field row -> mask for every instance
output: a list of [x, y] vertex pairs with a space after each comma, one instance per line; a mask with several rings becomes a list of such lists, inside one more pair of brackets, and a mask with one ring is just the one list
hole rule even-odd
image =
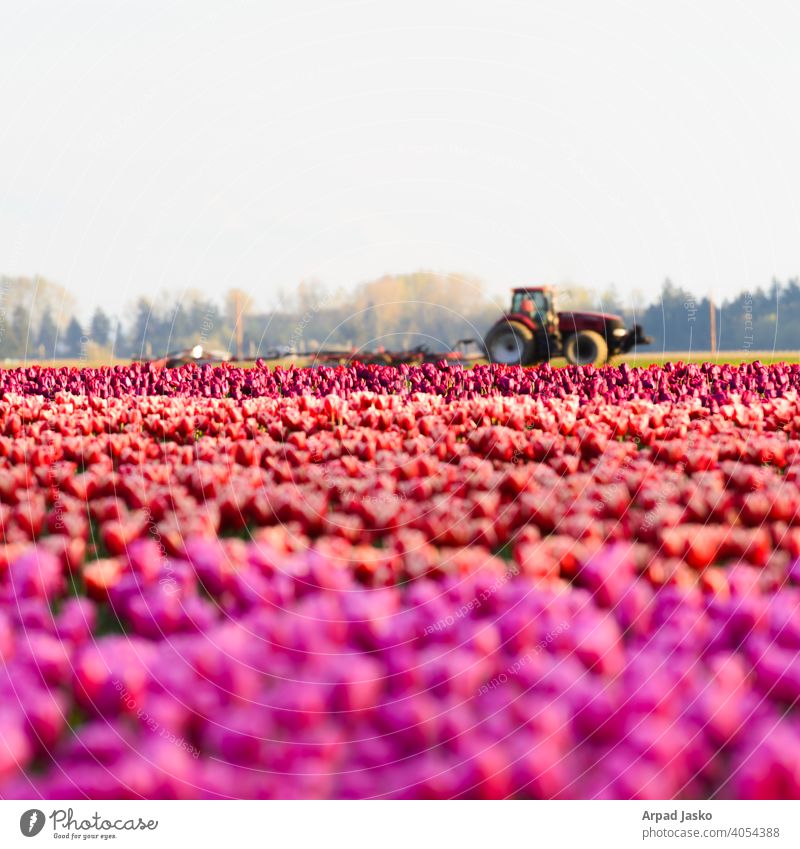
[[738, 366], [712, 363], [696, 364], [671, 363], [646, 368], [622, 366], [553, 368], [549, 363], [535, 368], [481, 364], [471, 368], [444, 363], [393, 367], [358, 364], [348, 366], [309, 368], [271, 368], [259, 360], [253, 369], [226, 365], [188, 365], [172, 369], [160, 368], [151, 363], [95, 368], [29, 366], [25, 368], [0, 370], [0, 398], [16, 394], [55, 397], [60, 393], [91, 396], [95, 399], [134, 396], [164, 396], [198, 398], [279, 398], [303, 396], [325, 397], [333, 394], [344, 398], [357, 391], [390, 395], [435, 394], [455, 402], [494, 394], [512, 397], [530, 395], [540, 399], [573, 397], [582, 400], [601, 398], [612, 404], [636, 398], [672, 402], [698, 397], [711, 408], [732, 393], [748, 404], [761, 398], [780, 398], [786, 391], [800, 388], [800, 365], [753, 363]]

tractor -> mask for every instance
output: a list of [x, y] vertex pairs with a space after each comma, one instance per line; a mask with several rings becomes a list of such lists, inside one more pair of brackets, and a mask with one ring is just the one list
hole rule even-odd
[[652, 338], [645, 336], [639, 324], [628, 330], [620, 316], [598, 312], [584, 311], [557, 312], [555, 290], [548, 286], [513, 288], [510, 311], [495, 323], [486, 335], [483, 344], [487, 358], [494, 363], [510, 365], [529, 365], [563, 356], [572, 365], [602, 365], [615, 355], [625, 353], [639, 345], [652, 344]]

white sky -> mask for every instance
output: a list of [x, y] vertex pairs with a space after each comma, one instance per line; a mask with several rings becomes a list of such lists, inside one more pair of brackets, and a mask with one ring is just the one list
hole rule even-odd
[[565, 282], [654, 296], [665, 276], [702, 294], [726, 295], [800, 273], [800, 6], [787, 2], [488, 2], [283, 0], [279, 2], [18, 1], [0, 7], [0, 272], [43, 275], [73, 290], [85, 312], [100, 304], [119, 312], [139, 294], [196, 287], [218, 295], [234, 284], [250, 290], [265, 307], [304, 278], [317, 278], [332, 289], [390, 272], [430, 268], [479, 274], [500, 294], [518, 282]]

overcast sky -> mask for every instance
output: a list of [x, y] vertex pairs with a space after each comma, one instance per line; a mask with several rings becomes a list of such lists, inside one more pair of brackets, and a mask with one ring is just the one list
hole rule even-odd
[[195, 287], [217, 295], [236, 284], [267, 306], [302, 279], [316, 278], [334, 289], [390, 272], [427, 268], [475, 273], [499, 293], [520, 282], [565, 282], [654, 296], [666, 276], [700, 294], [726, 295], [800, 273], [800, 6], [787, 2], [464, 2], [331, 2], [208, 2], [27, 0], [1, 4], [0, 21], [0, 272], [46, 276], [74, 291], [84, 312], [99, 304], [120, 311], [140, 294]]

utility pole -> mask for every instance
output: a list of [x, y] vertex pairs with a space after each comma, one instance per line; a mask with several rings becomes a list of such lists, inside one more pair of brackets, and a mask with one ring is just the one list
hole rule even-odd
[[241, 293], [237, 288], [234, 293], [235, 302], [234, 304], [235, 316], [236, 356], [239, 361], [243, 358], [243, 321], [242, 316]]
[[710, 322], [710, 351], [712, 355], [716, 354], [716, 314], [713, 296], [709, 296]]

